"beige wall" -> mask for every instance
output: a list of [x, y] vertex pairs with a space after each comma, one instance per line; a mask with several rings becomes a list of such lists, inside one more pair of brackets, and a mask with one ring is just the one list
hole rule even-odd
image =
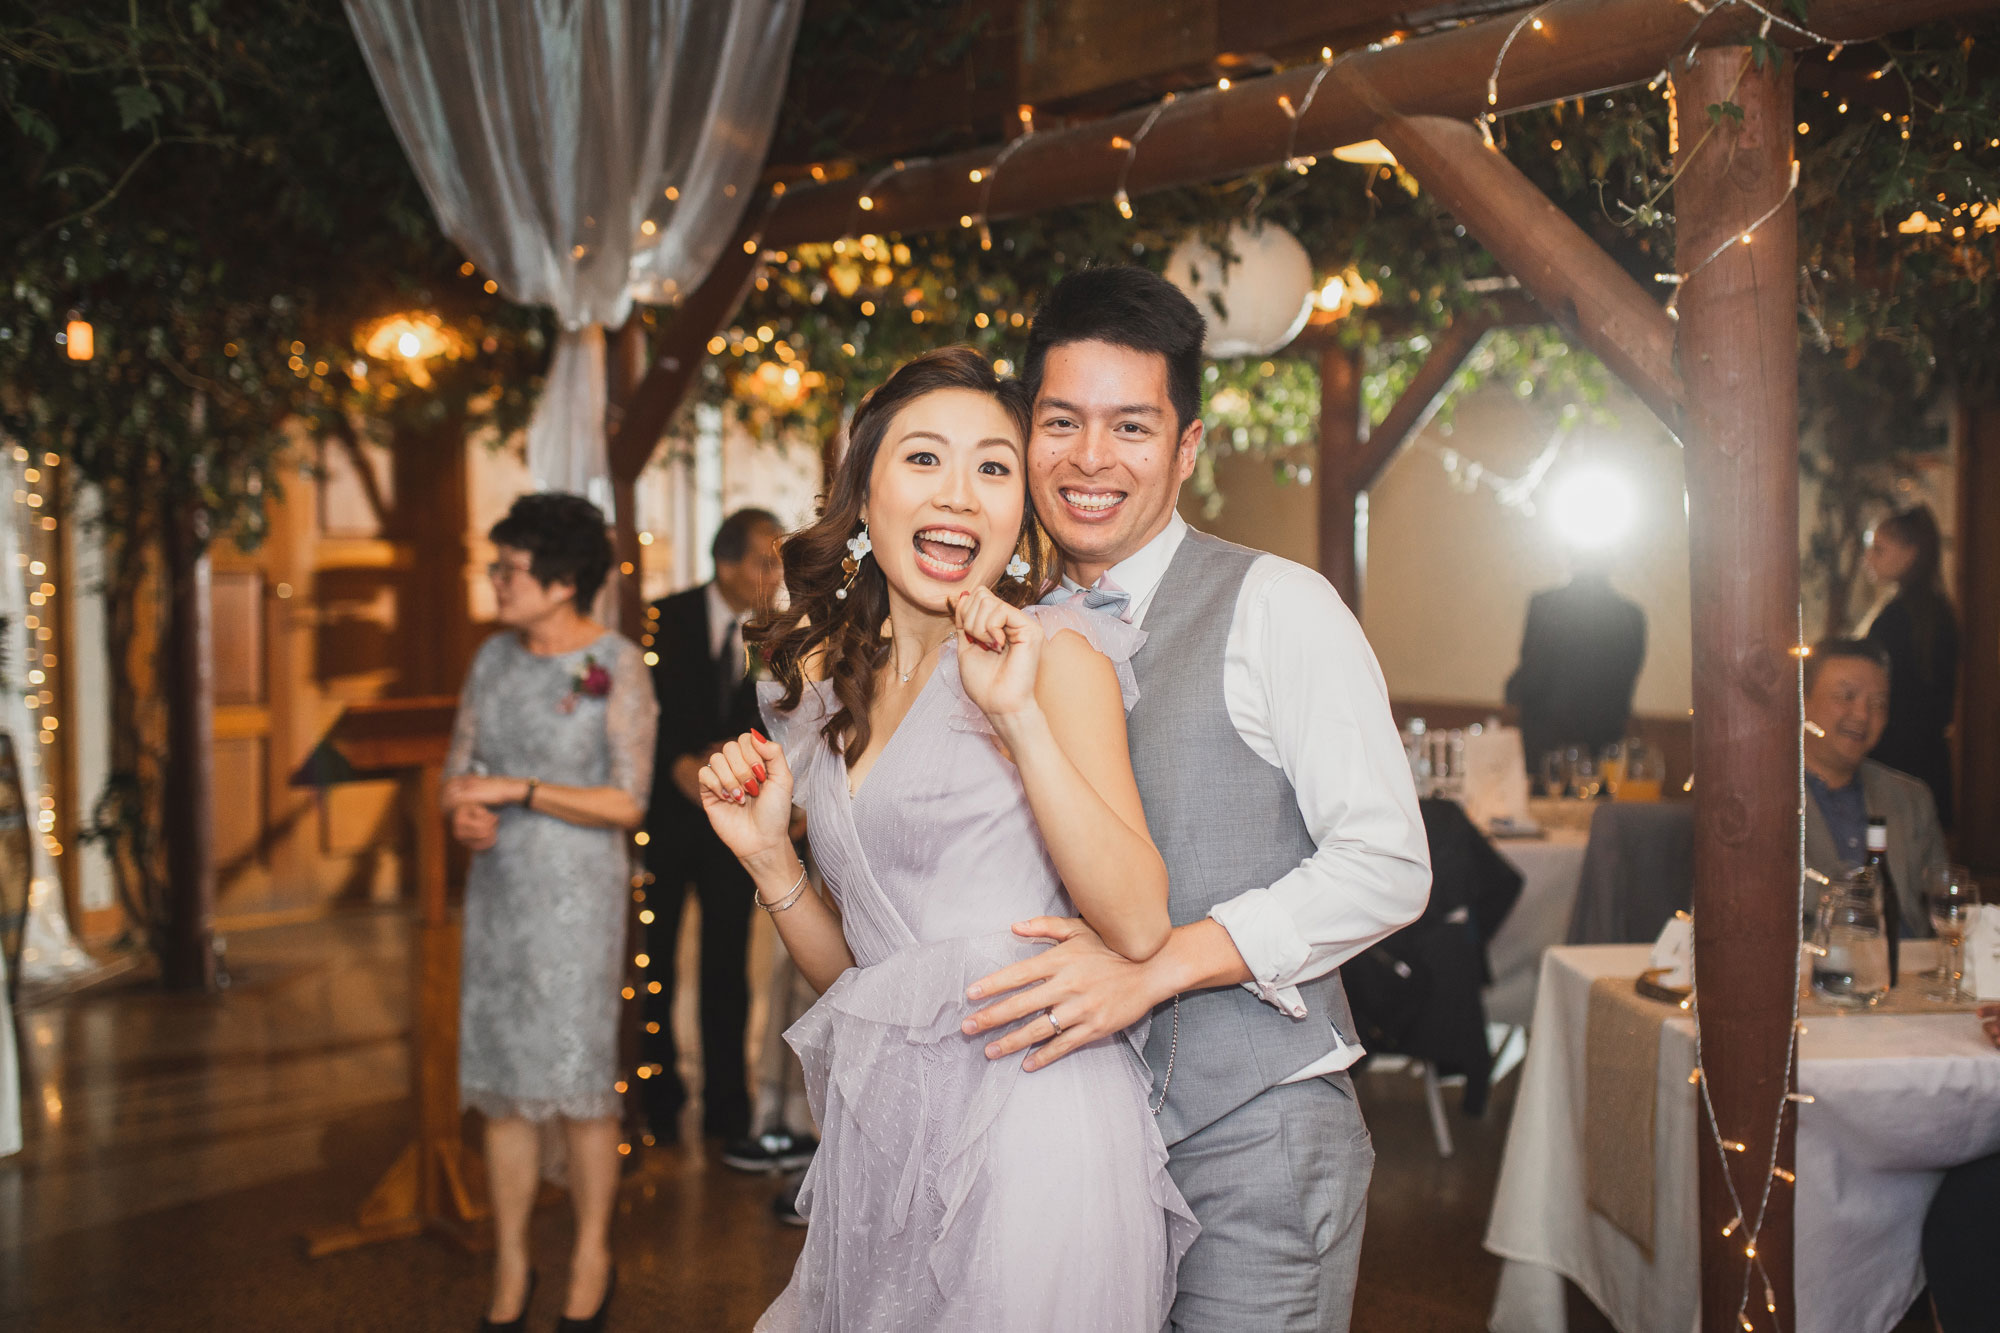
[[[1468, 491], [1443, 469], [1438, 450], [1448, 448], [1504, 478], [1520, 477], [1550, 438], [1550, 420], [1503, 389], [1488, 389], [1458, 404], [1450, 433], [1435, 425], [1397, 460], [1370, 497], [1364, 625], [1395, 697], [1498, 705], [1506, 677], [1515, 665], [1528, 597], [1567, 578], [1566, 558], [1545, 517], [1503, 506], [1485, 486]], [[1686, 528], [1680, 448], [1634, 399], [1614, 394], [1615, 427], [1579, 427], [1555, 467], [1588, 458], [1631, 476], [1639, 510], [1632, 533], [1612, 563], [1614, 585], [1645, 609], [1650, 645], [1634, 703], [1638, 713], [1684, 717], [1690, 701]], [[1317, 485], [1277, 484], [1270, 462], [1235, 457], [1217, 468], [1226, 503], [1219, 517], [1205, 520], [1192, 500], [1182, 507], [1191, 521], [1218, 535], [1316, 565]]]

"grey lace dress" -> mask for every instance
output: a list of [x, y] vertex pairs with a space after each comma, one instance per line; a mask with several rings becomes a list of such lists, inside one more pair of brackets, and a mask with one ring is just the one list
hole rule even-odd
[[[460, 1028], [460, 1082], [462, 1102], [492, 1117], [593, 1119], [619, 1115], [617, 1042], [631, 869], [630, 835], [620, 830], [582, 826], [512, 805], [500, 810], [496, 844], [472, 857], [464, 902]], [[535, 778], [548, 785], [622, 788], [644, 807], [650, 787], [658, 704], [638, 646], [612, 631], [574, 652], [545, 656], [528, 651], [514, 632], [501, 631], [482, 644], [463, 689], [445, 776], [473, 773]], [[595, 667], [602, 668], [601, 692], [577, 686]]]

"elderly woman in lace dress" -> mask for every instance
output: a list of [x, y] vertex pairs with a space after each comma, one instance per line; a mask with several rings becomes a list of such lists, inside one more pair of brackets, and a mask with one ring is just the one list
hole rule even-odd
[[442, 799], [454, 836], [473, 852], [464, 905], [460, 1079], [462, 1100], [486, 1116], [486, 1151], [497, 1240], [493, 1289], [482, 1329], [523, 1328], [533, 1280], [528, 1251], [528, 1218], [543, 1168], [564, 1158], [577, 1225], [561, 1329], [601, 1328], [614, 1280], [607, 1239], [619, 1169], [617, 1033], [630, 875], [630, 832], [641, 824], [647, 805], [657, 706], [639, 648], [591, 619], [587, 609], [607, 576], [612, 556], [601, 511], [579, 496], [549, 493], [523, 496], [489, 533], [498, 555], [489, 569], [502, 628], [482, 645], [463, 689]]

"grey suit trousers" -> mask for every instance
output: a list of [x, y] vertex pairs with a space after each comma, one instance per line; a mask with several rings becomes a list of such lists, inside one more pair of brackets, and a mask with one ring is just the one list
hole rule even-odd
[[1169, 1322], [1172, 1333], [1344, 1333], [1349, 1327], [1359, 1265], [1367, 1192], [1374, 1159], [1372, 1143], [1346, 1073], [1271, 1088], [1241, 1108], [1170, 1147], [1169, 1170], [1203, 1230], [1179, 1268], [1179, 1293]]

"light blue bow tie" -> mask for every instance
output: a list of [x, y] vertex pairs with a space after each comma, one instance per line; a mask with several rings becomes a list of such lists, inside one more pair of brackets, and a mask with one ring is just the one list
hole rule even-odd
[[1086, 609], [1105, 611], [1121, 619], [1126, 619], [1132, 598], [1130, 592], [1093, 587], [1085, 588], [1066, 576], [1059, 587], [1053, 590], [1041, 600], [1044, 605], [1074, 604]]

